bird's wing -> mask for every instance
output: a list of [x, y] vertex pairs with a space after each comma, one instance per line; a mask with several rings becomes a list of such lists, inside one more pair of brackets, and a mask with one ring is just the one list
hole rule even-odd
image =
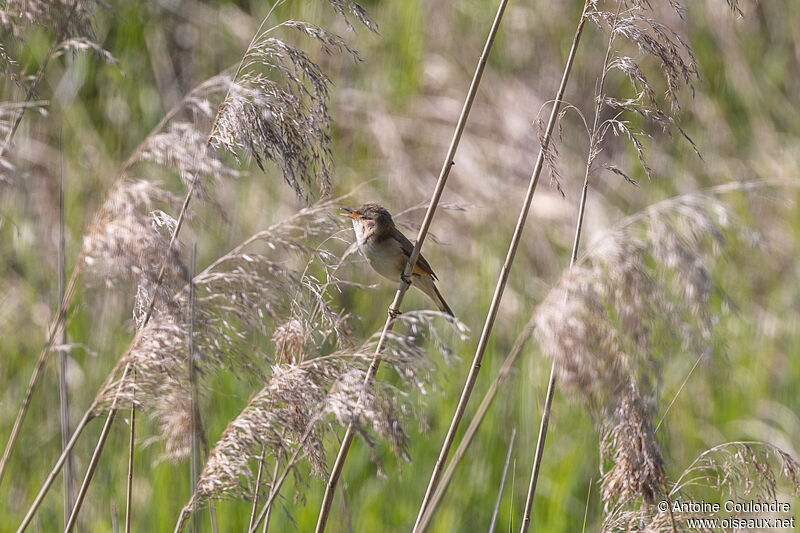
[[[406, 258], [409, 258], [413, 250], [413, 245], [409, 239], [398, 230], [395, 229], [391, 237], [400, 244]], [[434, 280], [438, 280], [430, 265], [421, 253], [418, 258], [416, 266], [422, 270], [423, 272], [432, 276]]]

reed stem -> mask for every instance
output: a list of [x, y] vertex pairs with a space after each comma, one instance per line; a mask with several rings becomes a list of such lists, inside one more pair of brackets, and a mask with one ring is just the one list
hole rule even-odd
[[463, 391], [437, 459], [424, 497], [420, 507], [413, 531], [418, 533], [426, 509], [435, 491], [454, 439], [481, 368], [482, 361], [511, 269], [543, 166], [545, 157], [561, 105], [584, 25], [588, 1], [584, 7], [572, 44], [567, 62], [542, 141], [539, 153], [530, 181], [529, 185], [497, 284], [476, 351]]
[[[482, 77], [488, 58], [502, 19], [508, 0], [501, 0], [477, 66], [460, 114], [452, 140], [424, 219], [411, 254], [404, 270], [403, 278], [408, 279], [416, 264], [440, 199], [445, 187], [451, 168], [455, 164], [454, 158]], [[321, 533], [325, 530], [337, 484], [342, 472], [355, 432], [354, 423], [350, 422], [346, 430], [328, 480], [315, 531]], [[392, 303], [388, 310], [388, 315], [372, 361], [368, 369], [364, 384], [365, 389], [370, 386], [380, 366], [381, 354], [386, 344], [388, 332], [392, 329], [394, 321], [409, 285], [401, 280]]]

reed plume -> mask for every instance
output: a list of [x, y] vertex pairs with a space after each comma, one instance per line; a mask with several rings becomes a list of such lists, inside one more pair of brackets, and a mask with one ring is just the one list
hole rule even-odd
[[[669, 492], [668, 499], [670, 506], [669, 511], [658, 511], [655, 506], [645, 506], [633, 509], [624, 503], [612, 508], [603, 519], [602, 533], [668, 532], [698, 530], [687, 526], [688, 520], [697, 518], [699, 513], [681, 509], [680, 501], [696, 502], [695, 491], [711, 490], [720, 495], [720, 501], [727, 498], [741, 502], [786, 502], [782, 497], [800, 495], [800, 462], [779, 448], [769, 443], [736, 441], [717, 445], [703, 452], [681, 473]], [[704, 518], [716, 519], [718, 524], [725, 519], [750, 519], [768, 517], [790, 518], [790, 514], [782, 511], [751, 513], [735, 510], [727, 510], [722, 505], [718, 513], [707, 509], [700, 513]]]
[[693, 353], [710, 357], [712, 329], [722, 308], [711, 297], [725, 295], [714, 282], [709, 270], [715, 255], [723, 251], [731, 238], [752, 242], [757, 235], [733, 214], [730, 207], [711, 192], [684, 195], [655, 205], [606, 236], [587, 253], [576, 266], [567, 271], [536, 311], [536, 334], [543, 352], [554, 359], [564, 389], [588, 408], [593, 415], [601, 435], [601, 457], [604, 463], [603, 499], [607, 506], [640, 496], [649, 503], [667, 490], [663, 462], [652, 419], [655, 415], [660, 371], [665, 361], [679, 353]]

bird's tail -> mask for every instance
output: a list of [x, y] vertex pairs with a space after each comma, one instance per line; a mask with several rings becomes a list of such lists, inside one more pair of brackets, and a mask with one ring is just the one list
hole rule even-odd
[[422, 276], [413, 278], [413, 284], [432, 299], [436, 304], [440, 311], [441, 311], [452, 317], [455, 316], [451, 309], [439, 291], [433, 279], [429, 276]]
[[440, 310], [441, 311], [454, 318], [456, 317], [453, 312], [443, 297], [434, 283], [432, 284], [436, 297], [436, 302]]

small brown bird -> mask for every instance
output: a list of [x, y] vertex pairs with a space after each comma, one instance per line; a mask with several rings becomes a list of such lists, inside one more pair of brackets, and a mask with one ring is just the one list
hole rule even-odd
[[[367, 203], [356, 209], [344, 208], [344, 215], [353, 219], [353, 225], [359, 249], [368, 262], [377, 273], [392, 281], [399, 281], [413, 249], [413, 245], [396, 227], [389, 212], [377, 203]], [[433, 300], [441, 312], [455, 316], [434, 283], [438, 279], [426, 259], [420, 255], [411, 276], [410, 282]]]

